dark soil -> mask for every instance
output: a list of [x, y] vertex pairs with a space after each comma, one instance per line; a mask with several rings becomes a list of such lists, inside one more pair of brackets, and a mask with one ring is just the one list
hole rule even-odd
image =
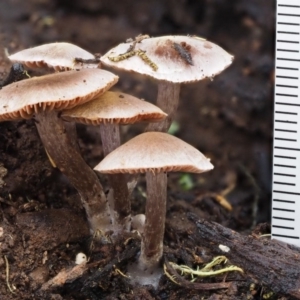
[[[5, 57], [5, 52], [12, 53], [18, 50], [49, 42], [66, 41], [76, 44], [93, 53], [104, 53], [117, 44], [141, 33], [156, 36], [170, 34], [189, 34], [201, 36], [219, 45], [235, 56], [232, 66], [214, 79], [182, 87], [180, 106], [176, 119], [178, 129], [175, 134], [198, 149], [211, 159], [216, 169], [206, 174], [185, 177], [181, 174], [169, 174], [169, 197], [164, 251], [170, 261], [195, 267], [211, 260], [215, 253], [188, 238], [189, 222], [186, 213], [193, 212], [197, 217], [217, 222], [243, 234], [249, 234], [258, 223], [270, 222], [271, 153], [274, 69], [274, 23], [275, 1], [245, 0], [207, 0], [197, 1], [181, 0], [116, 1], [78, 0], [5, 0], [0, 2], [0, 79], [4, 80], [9, 72], [11, 64]], [[52, 167], [37, 134], [33, 121], [5, 122], [0, 124], [0, 257], [0, 299], [232, 299], [262, 299], [268, 295], [273, 299], [287, 299], [278, 294], [269, 294], [271, 289], [247, 274], [233, 273], [195, 281], [210, 283], [226, 281], [235, 283], [228, 288], [217, 290], [201, 290], [190, 287], [178, 286], [163, 275], [158, 289], [132, 286], [116, 269], [126, 274], [126, 265], [135, 258], [139, 250], [139, 240], [134, 236], [125, 243], [127, 236], [116, 244], [96, 245], [89, 236], [87, 226], [78, 196], [65, 177]], [[140, 76], [118, 72], [120, 80], [114, 88], [154, 102], [156, 97], [156, 87], [153, 81]], [[84, 158], [93, 168], [102, 158], [100, 135], [96, 127], [88, 126], [78, 126], [79, 145]], [[69, 273], [63, 283], [47, 282], [63, 270], [72, 270], [77, 252], [85, 252], [90, 259], [86, 268]], [[143, 212], [145, 184], [142, 178], [132, 198], [133, 214]], [[143, 131], [143, 126], [123, 127], [123, 141], [127, 140]], [[222, 193], [234, 208], [230, 212], [216, 200]], [[262, 227], [261, 233], [269, 233], [269, 226]], [[188, 179], [189, 184], [184, 183], [184, 178]]]

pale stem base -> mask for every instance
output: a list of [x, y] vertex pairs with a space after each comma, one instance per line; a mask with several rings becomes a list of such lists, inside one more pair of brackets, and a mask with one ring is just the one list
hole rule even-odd
[[163, 273], [163, 270], [160, 264], [163, 253], [163, 241], [165, 225], [167, 190], [167, 173], [154, 174], [149, 171], [146, 175], [147, 187], [146, 218], [145, 224], [142, 235], [141, 252], [138, 262], [136, 262], [128, 266], [127, 273], [130, 276], [132, 284], [151, 285], [156, 289], [158, 287], [159, 281]]

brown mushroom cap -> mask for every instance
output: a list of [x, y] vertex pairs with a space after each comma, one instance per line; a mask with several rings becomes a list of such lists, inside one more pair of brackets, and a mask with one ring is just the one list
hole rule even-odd
[[165, 118], [166, 114], [161, 109], [154, 105], [130, 95], [123, 93], [108, 91], [102, 95], [82, 105], [77, 106], [72, 109], [63, 112], [62, 117], [67, 120], [72, 121], [72, 120], [80, 123], [97, 125], [102, 123], [121, 124], [130, 124], [143, 121], [153, 121], [151, 122], [159, 121]]
[[79, 104], [84, 103], [92, 99], [98, 95], [106, 91], [118, 81], [118, 77], [112, 73], [101, 69], [82, 69], [79, 71], [72, 70], [61, 73], [52, 74], [39, 77], [35, 77], [8, 85], [4, 87], [0, 90], [0, 121], [13, 120], [32, 117], [33, 114], [41, 110], [61, 110], [74, 107]]
[[120, 44], [109, 51], [105, 55], [101, 57], [101, 62], [106, 65], [125, 70], [147, 75], [159, 80], [163, 80], [172, 82], [183, 83], [198, 81], [207, 77], [211, 78], [218, 74], [232, 63], [233, 57], [220, 47], [212, 43], [197, 37], [185, 36], [162, 36], [164, 37], [147, 38], [135, 44], [134, 50], [142, 50], [149, 60], [147, 62], [144, 55], [144, 61], [139, 55], [134, 55], [116, 62], [110, 60], [109, 58], [115, 58], [126, 53], [133, 42], [125, 43]]
[[25, 65], [29, 68], [48, 67], [53, 68], [57, 71], [74, 69], [87, 68], [97, 68], [97, 64], [84, 64], [77, 62], [75, 62], [75, 58], [81, 58], [85, 60], [94, 59], [95, 57], [94, 55], [79, 47], [75, 45], [68, 43], [63, 42], [55, 43], [46, 44], [39, 46], [23, 50], [11, 55], [7, 58], [14, 62], [19, 62]]
[[103, 159], [94, 169], [102, 173], [114, 174], [115, 173], [144, 173], [150, 171], [154, 173], [167, 172], [174, 172], [178, 171], [198, 173], [204, 172], [213, 169], [213, 166], [207, 158], [199, 151], [195, 148], [181, 140], [173, 136], [166, 133], [156, 132], [146, 132], [135, 137], [112, 152]]

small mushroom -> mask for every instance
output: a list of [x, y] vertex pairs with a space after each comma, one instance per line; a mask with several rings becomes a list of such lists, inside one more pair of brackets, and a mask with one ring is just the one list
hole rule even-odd
[[116, 68], [143, 74], [155, 78], [158, 82], [158, 87], [157, 106], [167, 113], [168, 117], [162, 122], [148, 125], [147, 131], [159, 131], [166, 132], [169, 128], [178, 106], [180, 89], [180, 84], [194, 82], [207, 78], [212, 78], [231, 64], [233, 57], [220, 47], [203, 39], [193, 36], [162, 36], [164, 37], [146, 38], [128, 43], [124, 43], [120, 44], [109, 51], [105, 55], [101, 57], [101, 62], [106, 65]]
[[0, 91], [0, 121], [27, 119], [34, 117], [39, 134], [46, 150], [58, 168], [69, 180], [79, 193], [89, 221], [91, 230], [94, 231], [100, 228], [105, 229], [110, 227], [109, 208], [107, 204], [103, 189], [96, 175], [85, 162], [79, 153], [72, 146], [66, 134], [64, 124], [58, 115], [59, 111], [64, 109], [71, 108], [81, 103], [85, 103], [100, 94], [104, 92], [117, 82], [118, 77], [111, 73], [100, 69], [83, 69], [79, 71], [75, 70], [32, 78], [5, 86]]
[[146, 218], [144, 214], [138, 214], [133, 217], [132, 216], [131, 228], [132, 230], [136, 230], [137, 231], [141, 234], [144, 232], [145, 222]]
[[7, 57], [12, 61], [21, 63], [25, 65], [29, 68], [33, 68], [46, 67], [53, 68], [57, 71], [61, 71], [74, 69], [89, 68], [97, 68], [99, 64], [95, 58], [95, 56], [87, 51], [73, 44], [64, 42], [60, 42], [56, 43], [52, 43], [46, 44], [23, 50], [9, 56]]
[[[100, 125], [100, 130], [104, 155], [106, 156], [121, 145], [119, 129], [119, 125], [124, 124], [131, 124], [144, 121], [149, 122], [157, 122], [165, 118], [166, 114], [160, 109], [154, 105], [130, 95], [124, 93], [108, 91], [102, 95], [84, 104], [63, 112], [62, 118], [69, 121], [74, 121], [85, 124]], [[127, 186], [127, 177], [123, 174], [114, 174], [109, 176], [109, 180], [113, 191], [112, 201], [111, 206], [117, 214], [115, 222], [128, 229], [129, 218], [131, 211], [128, 187]]]
[[[165, 222], [167, 187], [167, 172], [188, 172], [201, 173], [213, 169], [212, 165], [206, 157], [198, 150], [181, 140], [175, 137], [165, 133], [155, 132], [147, 132], [136, 137], [121, 146], [112, 152], [93, 169], [99, 172], [108, 174], [123, 173], [146, 173], [147, 189], [147, 198], [145, 214], [146, 218], [144, 230], [142, 237], [141, 256], [140, 254], [137, 270], [140, 271], [138, 277], [150, 276], [152, 272], [156, 273], [163, 251], [163, 241]], [[144, 282], [144, 277], [140, 282]]]

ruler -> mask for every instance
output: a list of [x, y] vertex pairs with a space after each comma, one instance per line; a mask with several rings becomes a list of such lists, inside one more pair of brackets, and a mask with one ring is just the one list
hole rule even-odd
[[275, 91], [274, 118], [273, 168], [272, 207], [272, 237], [288, 243], [300, 246], [300, 0], [277, 0], [276, 31]]

